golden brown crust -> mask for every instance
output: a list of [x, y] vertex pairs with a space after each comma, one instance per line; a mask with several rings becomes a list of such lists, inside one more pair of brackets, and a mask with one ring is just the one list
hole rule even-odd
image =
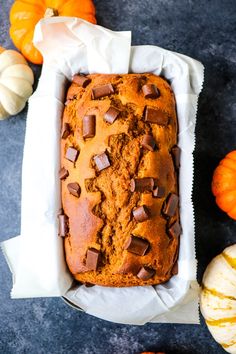
[[[65, 247], [67, 264], [72, 274], [78, 281], [117, 287], [158, 284], [167, 281], [171, 276], [171, 272], [177, 256], [179, 239], [167, 234], [167, 224], [176, 220], [176, 215], [168, 221], [162, 214], [163, 204], [169, 193], [177, 193], [177, 179], [170, 148], [177, 144], [177, 123], [174, 96], [167, 82], [163, 79], [152, 74], [105, 75], [88, 75], [91, 80], [90, 84], [85, 88], [80, 87], [74, 83], [69, 87], [67, 98], [74, 98], [68, 102], [63, 115], [63, 123], [69, 123], [71, 133], [67, 138], [61, 140], [61, 166], [69, 170], [69, 176], [62, 183], [62, 201], [63, 209], [69, 220], [69, 233], [65, 240]], [[130, 192], [130, 179], [150, 177], [156, 178], [158, 182], [165, 190], [165, 195], [161, 198], [154, 198], [150, 192]], [[124, 245], [131, 235], [142, 237], [149, 241], [150, 247], [146, 255], [140, 256], [124, 250]], [[161, 109], [168, 114], [169, 122], [166, 126], [144, 122], [144, 112], [145, 106]], [[102, 261], [97, 271], [89, 271], [86, 267], [86, 256], [88, 248], [94, 248], [101, 251]], [[96, 133], [94, 137], [84, 140], [83, 135], [83, 119], [84, 115], [96, 115]], [[91, 100], [91, 94], [92, 88], [109, 83], [113, 84], [116, 93], [99, 99]], [[132, 216], [132, 210], [139, 205], [146, 205], [151, 213], [151, 218], [138, 224]], [[111, 166], [101, 171], [96, 170], [93, 157], [105, 151], [108, 156]], [[141, 147], [142, 138], [144, 134], [151, 134], [159, 147], [154, 151], [149, 151]], [[154, 84], [160, 92], [160, 98], [145, 98], [141, 87], [146, 84]], [[143, 265], [156, 270], [154, 277], [145, 281], [138, 278], [137, 273]], [[111, 106], [118, 108], [121, 112], [112, 125], [104, 121], [104, 115]], [[71, 146], [79, 150], [79, 156], [74, 164], [65, 158], [66, 150]], [[70, 194], [66, 185], [74, 182], [78, 183], [81, 189], [79, 198]]]

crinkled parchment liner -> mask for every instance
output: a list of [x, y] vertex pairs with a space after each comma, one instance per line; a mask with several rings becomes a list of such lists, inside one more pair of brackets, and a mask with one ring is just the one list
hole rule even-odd
[[[28, 112], [22, 175], [22, 211], [21, 236], [2, 243], [3, 250], [13, 275], [12, 298], [20, 298], [46, 296], [63, 296], [70, 304], [100, 318], [115, 322], [131, 324], [142, 324], [150, 322], [199, 323], [198, 308], [198, 286], [196, 280], [196, 266], [194, 235], [194, 215], [192, 199], [193, 171], [193, 153], [195, 142], [195, 128], [198, 96], [202, 88], [203, 80], [203, 68], [202, 64], [188, 57], [153, 46], [141, 46], [131, 47], [131, 32], [113, 32], [98, 26], [94, 26], [80, 19], [59, 17], [40, 21], [36, 29], [34, 41], [44, 55], [44, 65], [37, 90], [30, 99]], [[179, 128], [178, 144], [182, 151], [179, 177], [180, 199], [180, 216], [183, 231], [181, 237], [178, 265], [179, 273], [166, 283], [155, 287], [109, 288], [97, 286], [90, 288], [83, 286], [70, 290], [72, 279], [66, 267], [62, 241], [57, 235], [57, 215], [60, 205], [60, 185], [58, 180], [59, 158], [60, 120], [64, 107], [64, 99], [67, 81], [77, 72], [90, 73], [124, 73], [133, 72], [137, 73], [152, 72], [157, 75], [162, 75], [171, 82], [176, 99]]]

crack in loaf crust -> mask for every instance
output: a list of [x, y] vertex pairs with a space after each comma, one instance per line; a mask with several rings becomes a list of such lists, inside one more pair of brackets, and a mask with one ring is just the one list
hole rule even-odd
[[[68, 219], [69, 230], [65, 240], [66, 261], [71, 272], [78, 281], [101, 285], [117, 287], [158, 284], [166, 281], [173, 275], [172, 270], [177, 258], [179, 238], [171, 236], [166, 229], [178, 219], [178, 209], [173, 217], [163, 217], [163, 204], [170, 193], [177, 193], [177, 176], [171, 151], [177, 142], [177, 122], [174, 96], [167, 82], [163, 79], [152, 74], [96, 75], [87, 75], [88, 81], [85, 88], [73, 82], [68, 91], [66, 105], [63, 116], [62, 123], [68, 123], [70, 133], [61, 140], [61, 166], [68, 170], [69, 174], [66, 178], [62, 179], [62, 204], [64, 212]], [[152, 192], [131, 191], [129, 186], [132, 178], [153, 177], [158, 185], [164, 187], [164, 196], [157, 198], [153, 197]], [[124, 249], [127, 242], [131, 235], [146, 239], [149, 244], [148, 250], [145, 255], [141, 256]], [[167, 125], [152, 124], [144, 120], [145, 106], [159, 109], [167, 115], [169, 120]], [[84, 115], [95, 115], [95, 136], [88, 139], [83, 139], [83, 119]], [[87, 251], [92, 248], [99, 251], [100, 259], [97, 270], [88, 270], [86, 263]], [[91, 99], [92, 89], [107, 84], [112, 84], [115, 93], [97, 99]], [[133, 216], [132, 210], [144, 204], [149, 210], [149, 219], [143, 222], [137, 222]], [[105, 153], [109, 160], [111, 166], [99, 171], [96, 167], [94, 156]], [[145, 93], [141, 88], [147, 84], [154, 84], [158, 89], [160, 94], [158, 98], [145, 98]], [[141, 147], [144, 134], [153, 136], [156, 143], [156, 148], [153, 152]], [[110, 107], [115, 107], [121, 112], [112, 124], [105, 121], [104, 116]], [[75, 163], [69, 161], [65, 156], [69, 146], [74, 148], [80, 152]], [[155, 271], [153, 276], [146, 280], [136, 276], [143, 266]], [[69, 192], [67, 184], [77, 182], [80, 187], [80, 194], [77, 198]]]

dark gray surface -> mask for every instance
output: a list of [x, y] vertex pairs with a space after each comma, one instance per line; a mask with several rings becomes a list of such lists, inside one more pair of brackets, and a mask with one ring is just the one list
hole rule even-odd
[[[221, 212], [216, 206], [210, 190], [210, 185], [213, 171], [219, 161], [227, 152], [236, 148], [236, 47], [235, 43], [236, 29], [235, 17], [236, 9], [236, 0], [213, 1], [197, 0], [96, 0], [98, 23], [114, 30], [133, 30], [133, 44], [153, 44], [191, 56], [203, 62], [205, 66], [205, 86], [200, 98], [197, 131], [197, 140], [195, 156], [195, 180], [193, 193], [196, 216], [197, 255], [199, 260], [199, 281], [208, 262], [225, 247], [235, 242], [236, 223]], [[67, 354], [74, 353], [81, 354], [104, 353], [131, 354], [146, 350], [165, 350], [171, 354], [212, 354], [225, 352], [213, 340], [201, 318], [201, 325], [186, 325], [148, 324], [142, 327], [118, 325], [103, 321], [76, 311], [65, 305], [61, 299], [10, 300], [11, 277], [3, 256], [0, 254], [0, 293], [1, 303], [0, 326], [0, 353], [7, 354], [39, 354]], [[21, 168], [26, 116], [26, 110], [17, 116], [0, 123], [0, 239], [5, 240], [20, 233], [20, 200]], [[8, 34], [8, 13], [12, 1], [0, 0], [0, 46], [12, 47]], [[34, 67], [38, 79], [40, 69]]]

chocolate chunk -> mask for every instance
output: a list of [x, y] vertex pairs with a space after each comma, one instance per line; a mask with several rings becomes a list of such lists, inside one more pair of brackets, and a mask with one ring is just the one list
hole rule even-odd
[[159, 97], [160, 95], [160, 93], [156, 86], [153, 84], [147, 84], [142, 87], [142, 89], [143, 93], [145, 97], [145, 98], [149, 98], [154, 99]]
[[117, 118], [120, 113], [120, 111], [116, 108], [111, 106], [105, 114], [104, 116], [104, 120], [109, 123], [112, 124]]
[[120, 274], [126, 274], [130, 273], [136, 276], [140, 269], [140, 263], [139, 261], [135, 262], [132, 258], [132, 261], [130, 262], [124, 262], [117, 273]]
[[100, 261], [100, 251], [94, 248], [90, 248], [87, 250], [86, 265], [86, 266], [88, 270], [92, 270], [96, 271]]
[[168, 124], [169, 120], [168, 114], [162, 110], [161, 109], [149, 107], [147, 106], [145, 109], [145, 122], [161, 125], [165, 126]]
[[83, 117], [83, 137], [84, 139], [89, 138], [91, 138], [95, 136], [96, 120], [96, 116], [94, 115], [87, 115]]
[[108, 157], [105, 152], [99, 155], [97, 155], [93, 158], [96, 165], [99, 171], [103, 170], [109, 167], [110, 165], [110, 163]]
[[70, 183], [67, 185], [68, 191], [69, 189], [70, 194], [74, 195], [75, 197], [79, 197], [80, 195], [81, 190], [79, 184], [75, 182], [76, 183]]
[[68, 217], [66, 215], [62, 214], [58, 216], [59, 222], [59, 236], [64, 237], [68, 234], [69, 229], [68, 224]]
[[158, 186], [154, 188], [153, 193], [153, 197], [162, 198], [165, 196], [165, 188], [160, 186]]
[[155, 270], [151, 268], [144, 266], [140, 269], [140, 270], [137, 275], [138, 278], [142, 280], [148, 280], [154, 276], [155, 272]]
[[154, 179], [150, 177], [146, 177], [142, 178], [132, 179], [130, 183], [130, 188], [131, 192], [137, 191], [138, 192], [152, 191], [154, 187], [155, 183]]
[[156, 146], [156, 145], [155, 141], [151, 135], [144, 135], [142, 140], [141, 143], [142, 147], [150, 151], [154, 151], [154, 150]]
[[61, 137], [62, 139], [66, 139], [70, 134], [70, 127], [68, 123], [64, 123], [62, 129], [61, 133]]
[[76, 162], [76, 161], [78, 157], [79, 151], [72, 147], [69, 147], [66, 152], [66, 156], [65, 154], [66, 159], [67, 159], [72, 162]]
[[66, 167], [62, 167], [59, 172], [59, 177], [62, 181], [62, 179], [66, 179], [69, 175], [69, 172], [64, 168]]
[[97, 87], [92, 89], [92, 93], [91, 97], [93, 100], [114, 94], [114, 92], [115, 92], [113, 87], [110, 83], [105, 85], [99, 86]]
[[168, 229], [168, 233], [173, 237], [174, 237], [178, 238], [180, 235], [182, 231], [181, 227], [178, 221], [174, 222]]
[[165, 202], [163, 209], [163, 213], [167, 216], [172, 217], [175, 213], [178, 206], [179, 198], [176, 194], [172, 193], [170, 193], [166, 201]]
[[88, 86], [91, 81], [91, 79], [85, 76], [81, 75], [74, 75], [72, 79], [72, 82], [75, 83], [80, 86], [84, 88]]
[[179, 169], [180, 165], [180, 153], [181, 151], [179, 147], [178, 146], [174, 146], [171, 150], [171, 152], [174, 164], [176, 169]]
[[171, 273], [173, 275], [177, 275], [178, 273], [178, 262], [176, 262], [173, 267]]
[[146, 240], [132, 235], [125, 244], [124, 249], [132, 253], [142, 256], [146, 253], [149, 247], [149, 242]]
[[150, 213], [148, 208], [146, 207], [148, 206], [143, 205], [139, 207], [138, 207], [132, 211], [134, 217], [137, 222], [143, 222], [149, 219], [150, 217]]

